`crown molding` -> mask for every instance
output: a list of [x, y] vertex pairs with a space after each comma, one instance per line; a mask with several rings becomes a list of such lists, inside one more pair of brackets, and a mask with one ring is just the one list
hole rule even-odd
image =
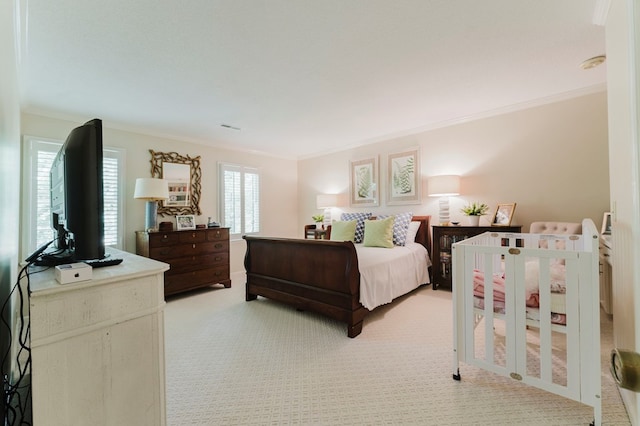
[[611, 2], [611, 0], [596, 0], [592, 21], [594, 25], [605, 26]]

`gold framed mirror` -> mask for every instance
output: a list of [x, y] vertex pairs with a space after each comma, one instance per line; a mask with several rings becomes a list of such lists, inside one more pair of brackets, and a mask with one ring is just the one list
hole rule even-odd
[[160, 201], [158, 207], [158, 214], [171, 216], [180, 215], [201, 215], [199, 201], [201, 193], [201, 179], [200, 156], [195, 157], [183, 156], [175, 152], [164, 153], [162, 152], [156, 152], [150, 149], [151, 159], [151, 176], [155, 178], [161, 178], [167, 180], [169, 188], [169, 199], [165, 201]]

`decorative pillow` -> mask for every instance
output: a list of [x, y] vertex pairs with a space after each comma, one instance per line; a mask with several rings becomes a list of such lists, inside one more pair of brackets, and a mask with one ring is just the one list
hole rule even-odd
[[357, 223], [355, 232], [355, 236], [354, 243], [360, 243], [363, 241], [364, 233], [364, 221], [368, 219], [372, 216], [372, 213], [341, 213], [341, 221], [357, 220]]
[[358, 221], [354, 219], [349, 221], [332, 221], [330, 240], [335, 241], [354, 241], [357, 222]]
[[420, 227], [421, 223], [416, 221], [411, 221], [413, 222], [410, 222], [408, 227], [406, 236], [405, 245], [407, 242], [411, 243], [415, 242], [415, 239], [417, 235], [417, 233]]
[[364, 246], [369, 247], [375, 247], [392, 248], [394, 247], [393, 240], [393, 233], [394, 217], [389, 217], [381, 220], [366, 220], [364, 223], [365, 227], [364, 238]]
[[380, 219], [384, 219], [390, 217], [395, 217], [394, 225], [393, 230], [393, 244], [400, 246], [404, 246], [405, 244], [408, 226], [411, 223], [413, 214], [410, 212], [393, 215], [378, 215], [377, 218]]

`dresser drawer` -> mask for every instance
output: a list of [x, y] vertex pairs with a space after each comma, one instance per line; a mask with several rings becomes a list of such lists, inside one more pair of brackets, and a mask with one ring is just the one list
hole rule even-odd
[[165, 273], [171, 275], [219, 266], [225, 266], [229, 264], [229, 253], [219, 252], [221, 253], [214, 253], [197, 256], [196, 255], [187, 257], [171, 259], [170, 270]]
[[178, 234], [174, 232], [166, 233], [154, 233], [148, 233], [149, 243], [151, 247], [154, 247], [172, 245], [179, 243], [179, 238]]
[[177, 233], [180, 243], [188, 243], [205, 242], [205, 232], [197, 231], [182, 231]]
[[225, 265], [220, 267], [210, 268], [189, 272], [177, 274], [165, 274], [165, 294], [171, 294], [194, 288], [201, 287], [208, 284], [216, 284], [229, 279], [229, 267]]
[[196, 256], [218, 250], [222, 250], [224, 248], [216, 248], [215, 245], [221, 243], [207, 242], [201, 243], [181, 244], [170, 246], [151, 248], [149, 251], [151, 258], [163, 261], [181, 257], [185, 257]]
[[207, 235], [206, 237], [208, 241], [227, 240], [228, 242], [229, 236], [229, 229], [227, 228], [216, 228], [214, 229], [208, 229], [207, 231]]
[[207, 244], [212, 244], [212, 251], [217, 252], [228, 252], [229, 250], [229, 241], [227, 240], [223, 240], [225, 241], [221, 241], [211, 242]]

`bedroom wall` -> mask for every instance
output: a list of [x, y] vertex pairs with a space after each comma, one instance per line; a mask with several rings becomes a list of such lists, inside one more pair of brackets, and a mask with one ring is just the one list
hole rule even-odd
[[[430, 214], [437, 223], [438, 211], [438, 199], [427, 196], [427, 177], [444, 174], [456, 174], [462, 177], [460, 196], [451, 197], [451, 220], [465, 220], [459, 209], [468, 202], [477, 201], [488, 203], [493, 214], [497, 203], [517, 202], [513, 223], [523, 225], [526, 231], [532, 221], [547, 220], [578, 222], [587, 217], [600, 226], [604, 212], [609, 210], [609, 182], [607, 136], [607, 93], [603, 90], [582, 96], [391, 139], [299, 161], [298, 166], [300, 208], [299, 219], [301, 223], [312, 223], [311, 216], [321, 212], [316, 209], [315, 196], [320, 193], [342, 193], [345, 205], [333, 210], [334, 218], [342, 211], [400, 212], [409, 210], [417, 214]], [[419, 205], [387, 206], [385, 202], [387, 155], [416, 146], [421, 147], [422, 201]], [[381, 205], [376, 208], [348, 208], [349, 161], [379, 155]], [[484, 216], [481, 223], [488, 224], [491, 216]]]
[[[261, 173], [262, 206], [261, 225], [263, 235], [295, 236], [298, 229], [297, 222], [297, 169], [295, 160], [278, 158], [228, 149], [206, 146], [200, 144], [120, 130], [112, 128], [108, 120], [103, 120], [104, 145], [126, 149], [126, 169], [125, 173], [126, 191], [124, 199], [125, 207], [125, 232], [124, 249], [135, 254], [135, 231], [144, 228], [145, 202], [133, 198], [136, 177], [150, 177], [150, 158], [149, 149], [161, 152], [176, 152], [182, 155], [201, 156], [202, 190], [200, 205], [202, 215], [196, 218], [197, 223], [206, 223], [208, 215], [218, 219], [218, 162], [226, 162], [258, 167]], [[94, 117], [89, 116], [73, 121], [28, 114], [22, 114], [22, 134], [64, 141], [71, 129]], [[245, 250], [244, 240], [231, 241], [231, 272], [244, 271], [243, 261]], [[159, 220], [167, 219], [159, 216]]]
[[[0, 303], [4, 308], [1, 314], [3, 319], [0, 329], [0, 359], [3, 359], [11, 343], [11, 337], [16, 335], [14, 319], [19, 309], [15, 295], [11, 303], [4, 307], [4, 303], [10, 296], [12, 288], [17, 279], [18, 265], [18, 249], [19, 237], [16, 225], [19, 219], [19, 213], [16, 207], [19, 203], [19, 186], [15, 184], [15, 177], [20, 175], [20, 119], [19, 86], [17, 70], [18, 64], [16, 46], [16, 2], [4, 2], [0, 3], [0, 62], [0, 186], [2, 190], [0, 194]], [[0, 376], [3, 380], [3, 390], [5, 377], [12, 377], [15, 370], [14, 362], [8, 360], [0, 365]], [[0, 403], [0, 419], [4, 419], [7, 408], [4, 397]], [[4, 323], [11, 324], [11, 334], [5, 327]], [[18, 415], [17, 422], [30, 419], [23, 419]], [[15, 359], [15, 352], [11, 352], [11, 358]]]

